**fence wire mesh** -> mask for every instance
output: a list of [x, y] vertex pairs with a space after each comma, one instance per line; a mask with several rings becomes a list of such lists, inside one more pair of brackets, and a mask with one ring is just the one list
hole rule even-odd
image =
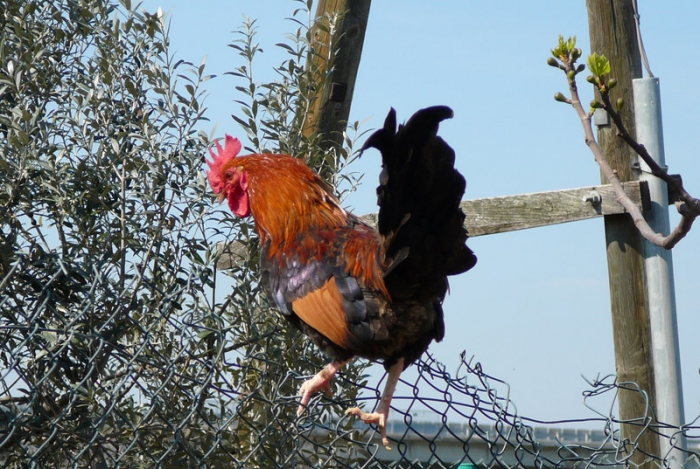
[[[652, 418], [650, 405], [638, 419], [620, 422], [611, 408], [585, 423], [599, 430], [572, 430], [565, 422], [540, 422], [517, 415], [507, 385], [462, 356], [460, 368], [452, 373], [428, 354], [416, 366], [415, 379], [404, 378], [388, 427], [394, 450], [387, 452], [371, 429], [343, 416], [344, 409], [357, 403], [372, 408], [378, 400], [380, 383], [368, 384], [364, 362], [351, 363], [335, 381], [335, 397], [316, 397], [301, 418], [296, 416], [299, 383], [319, 370], [325, 361], [304, 337], [288, 329], [267, 306], [256, 280], [256, 245], [251, 225], [213, 207], [202, 177], [202, 157], [210, 141], [198, 128], [206, 111], [201, 102], [204, 66], [175, 60], [168, 54], [167, 25], [160, 14], [134, 10], [128, 0], [117, 3], [100, 0], [3, 2], [0, 80], [0, 225], [0, 465], [13, 468], [210, 467], [318, 467], [361, 468], [398, 467], [531, 467], [666, 466], [666, 455], [646, 454], [640, 439], [657, 432], [680, 449], [680, 440]], [[287, 152], [304, 155], [332, 179], [352, 153], [347, 149], [321, 156], [312, 154], [313, 140], [291, 149], [296, 134], [279, 122], [254, 114], [267, 105], [266, 114], [294, 116], [310, 77], [295, 74], [283, 85], [269, 86], [267, 96], [251, 91], [245, 128], [264, 128]], [[222, 250], [211, 247], [234, 238], [250, 248], [225, 275], [215, 267]], [[608, 378], [592, 382], [586, 400], [630, 391], [646, 398], [634, 385]], [[689, 443], [681, 458], [697, 466], [700, 431], [696, 419], [681, 431]], [[250, 61], [255, 50], [251, 24], [232, 46]], [[301, 40], [292, 51], [298, 64], [310, 52]], [[638, 429], [633, 438], [622, 437], [625, 424]], [[307, 73], [288, 64], [278, 72]], [[425, 421], [415, 417], [418, 408], [431, 414]], [[253, 80], [241, 66], [236, 76]]]
[[[642, 450], [637, 440], [622, 439], [619, 426], [625, 423], [639, 426], [639, 436], [648, 431], [658, 435], [663, 424], [653, 423], [649, 415], [623, 423], [610, 414], [587, 421], [600, 430], [571, 430], [564, 421], [552, 426], [517, 415], [506, 383], [486, 374], [479, 365], [463, 360], [460, 369], [452, 375], [429, 354], [417, 364], [416, 380], [401, 382], [410, 393], [397, 396], [388, 429], [394, 450], [386, 452], [374, 432], [341, 416], [338, 410], [354, 403], [341, 390], [360, 384], [342, 374], [339, 378], [341, 391], [336, 398], [316, 398], [307, 414], [296, 418], [297, 396], [280, 392], [287, 382], [295, 389], [303, 378], [290, 371], [271, 374], [267, 370], [279, 369], [273, 358], [243, 357], [225, 367], [214, 366], [209, 358], [191, 349], [199, 328], [186, 318], [168, 321], [173, 340], [169, 344], [147, 338], [153, 327], [143, 328], [144, 339], [128, 350], [99, 335], [77, 334], [69, 328], [3, 327], [3, 331], [18, 331], [27, 337], [10, 351], [6, 339], [4, 352], [13, 356], [2, 376], [3, 395], [0, 401], [0, 459], [5, 467], [333, 467], [361, 468], [398, 467], [452, 468], [466, 462], [481, 467], [560, 467], [637, 466], [631, 459]], [[95, 353], [83, 355], [82, 378], [76, 378], [76, 363], [65, 355], [71, 341], [92, 341]], [[593, 382], [587, 398], [634, 388], [608, 378]], [[698, 426], [690, 425], [683, 430], [689, 447], [683, 454], [689, 465], [698, 463]], [[109, 373], [88, 385], [90, 373], [97, 373], [100, 355], [107, 349], [115, 349]], [[258, 376], [262, 382], [236, 384], [224, 375], [237, 370]], [[361, 400], [373, 407], [380, 389], [364, 384]], [[663, 456], [648, 454], [642, 459], [645, 467], [665, 467]], [[29, 343], [47, 344], [46, 335], [55, 335], [60, 346], [43, 345], [29, 358]], [[415, 421], [412, 410], [420, 406], [433, 412], [429, 421]], [[48, 382], [59, 378], [63, 386], [63, 394], [47, 394]], [[250, 408], [265, 408], [269, 417], [264, 420]], [[38, 355], [47, 356], [40, 373], [36, 374]], [[279, 395], [268, 395], [262, 388], [279, 389]], [[177, 369], [182, 362], [190, 363], [186, 370]]]

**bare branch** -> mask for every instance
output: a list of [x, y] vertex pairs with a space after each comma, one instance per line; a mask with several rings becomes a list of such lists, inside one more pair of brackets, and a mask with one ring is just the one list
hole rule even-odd
[[[644, 161], [649, 167], [653, 175], [663, 180], [673, 192], [678, 194], [679, 198], [685, 205], [680, 205], [678, 209], [679, 213], [684, 217], [690, 217], [694, 218], [700, 215], [700, 200], [691, 196], [685, 189], [681, 179], [672, 177], [662, 168], [658, 164], [651, 156], [644, 145], [639, 143], [632, 137], [627, 129], [624, 125], [620, 113], [615, 110], [610, 101], [608, 93], [601, 94], [601, 100], [603, 104], [603, 108], [607, 111], [617, 128], [617, 135], [625, 141]], [[680, 207], [687, 207], [682, 212]]]
[[649, 166], [653, 175], [665, 181], [672, 190], [679, 194], [680, 201], [676, 205], [681, 217], [679, 224], [666, 236], [656, 232], [649, 226], [640, 209], [626, 194], [617, 174], [611, 167], [596, 140], [591, 123], [591, 113], [586, 112], [580, 101], [575, 77], [582, 70], [581, 66], [576, 66], [576, 61], [580, 53], [564, 53], [558, 56], [560, 68], [566, 73], [571, 99], [562, 99], [559, 92], [555, 97], [556, 100], [570, 104], [575, 110], [581, 120], [585, 136], [585, 141], [593, 154], [603, 173], [614, 189], [620, 203], [630, 213], [637, 228], [642, 236], [649, 241], [665, 249], [672, 249], [689, 231], [695, 219], [700, 213], [700, 201], [687, 193], [683, 186], [681, 179], [672, 177], [655, 162], [644, 146], [634, 139], [623, 124], [621, 116], [611, 104], [608, 92], [615, 84], [613, 80], [606, 85], [597, 80], [590, 80], [600, 92], [602, 104], [594, 101], [595, 107], [601, 107], [609, 113], [618, 130], [618, 134]]

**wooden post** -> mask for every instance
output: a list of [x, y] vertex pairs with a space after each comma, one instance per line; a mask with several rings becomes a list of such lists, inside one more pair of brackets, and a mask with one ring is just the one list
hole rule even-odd
[[[310, 67], [314, 70], [318, 70], [317, 77], [318, 95], [304, 123], [303, 134], [307, 137], [320, 136], [319, 146], [324, 149], [341, 146], [343, 141], [343, 131], [347, 124], [370, 10], [371, 0], [319, 0], [316, 13], [316, 23], [313, 30], [313, 45], [315, 52]], [[333, 35], [323, 26], [325, 17], [333, 17], [337, 15], [339, 19]], [[328, 48], [330, 43], [332, 50], [329, 55]], [[330, 71], [330, 79], [325, 78]]]
[[[621, 390], [618, 399], [620, 420], [632, 420], [636, 422], [622, 425], [622, 436], [633, 442], [638, 440], [640, 451], [635, 451], [631, 461], [635, 465], [643, 465], [646, 458], [644, 452], [659, 457], [659, 442], [654, 432], [644, 430], [645, 419], [651, 419], [655, 405], [655, 398], [648, 310], [648, 300], [645, 293], [645, 274], [642, 238], [628, 215], [610, 215], [604, 217], [608, 265], [617, 379], [619, 383], [635, 383], [648, 395], [646, 400], [639, 392]], [[587, 0], [591, 47], [591, 51], [605, 55], [611, 62], [611, 76], [617, 78], [618, 87], [612, 90], [612, 103], [622, 96], [625, 104], [624, 113], [625, 125], [634, 133], [634, 116], [632, 86], [632, 79], [642, 77], [640, 53], [637, 44], [633, 4], [633, 0]], [[598, 141], [610, 164], [616, 170], [622, 181], [636, 180], [638, 175], [632, 166], [638, 159], [628, 146], [616, 137], [613, 125], [598, 126]]]

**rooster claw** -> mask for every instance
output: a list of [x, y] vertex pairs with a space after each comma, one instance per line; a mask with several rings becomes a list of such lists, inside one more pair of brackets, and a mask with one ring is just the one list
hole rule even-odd
[[306, 408], [312, 396], [317, 393], [323, 391], [327, 397], [331, 397], [333, 394], [330, 384], [337, 371], [344, 366], [347, 361], [334, 361], [327, 366], [314, 376], [303, 383], [299, 392], [301, 396], [300, 404], [297, 410], [297, 417], [301, 416]]
[[302, 384], [299, 392], [301, 396], [300, 404], [297, 410], [297, 417], [301, 416], [308, 404], [312, 396], [319, 392], [323, 391], [326, 397], [331, 397], [333, 393], [330, 386], [330, 381], [323, 381], [316, 376], [308, 380]]
[[376, 425], [379, 429], [383, 445], [387, 450], [391, 450], [386, 430], [386, 414], [379, 412], [367, 413], [363, 411], [358, 407], [352, 408], [345, 411], [345, 415], [353, 415], [361, 419], [364, 423]]

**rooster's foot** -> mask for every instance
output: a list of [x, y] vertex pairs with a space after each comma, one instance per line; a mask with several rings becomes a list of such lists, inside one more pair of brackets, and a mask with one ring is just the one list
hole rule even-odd
[[383, 445], [387, 450], [391, 450], [386, 431], [386, 424], [388, 415], [388, 411], [381, 411], [379, 408], [377, 412], [367, 413], [363, 411], [357, 407], [346, 410], [345, 415], [354, 415], [361, 419], [365, 424], [375, 424], [379, 429]]
[[330, 384], [336, 373], [344, 366], [347, 361], [333, 361], [324, 368], [312, 378], [303, 383], [299, 391], [301, 396], [300, 404], [297, 410], [297, 416], [300, 416], [306, 408], [312, 396], [317, 393], [323, 391], [327, 397], [333, 396]]

